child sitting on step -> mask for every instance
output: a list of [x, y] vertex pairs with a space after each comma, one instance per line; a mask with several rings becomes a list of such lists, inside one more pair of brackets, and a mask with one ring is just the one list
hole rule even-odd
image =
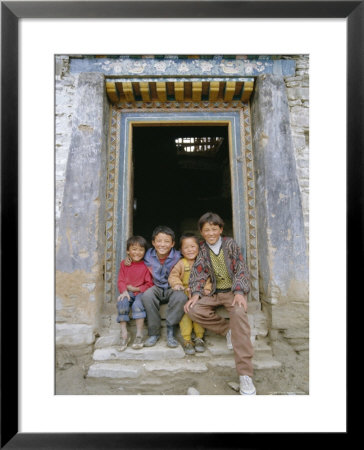
[[[245, 395], [256, 395], [256, 390], [252, 380], [253, 372], [252, 358], [254, 353], [250, 337], [251, 333], [247, 313], [248, 306], [247, 297], [250, 290], [250, 281], [249, 272], [240, 248], [234, 239], [222, 236], [224, 225], [223, 219], [217, 213], [207, 212], [198, 220], [198, 227], [204, 240], [200, 247], [199, 253], [191, 270], [189, 285], [191, 292], [191, 297], [185, 305], [184, 309], [193, 321], [196, 321], [206, 328], [226, 337], [228, 347], [233, 348], [234, 352], [236, 369], [239, 375], [240, 383], [240, 394]], [[229, 313], [229, 321], [216, 314], [216, 308], [223, 304]], [[203, 290], [208, 277], [212, 284], [211, 294], [206, 296]]]
[[132, 349], [139, 349], [143, 347], [143, 331], [144, 321], [146, 314], [141, 298], [142, 294], [153, 285], [152, 275], [143, 260], [146, 251], [148, 246], [146, 240], [141, 236], [132, 236], [127, 241], [127, 259], [129, 263], [125, 264], [125, 260], [121, 261], [118, 277], [118, 286], [120, 294], [117, 303], [117, 309], [118, 313], [117, 320], [121, 325], [121, 345], [119, 351], [125, 351], [130, 340], [127, 330], [127, 324], [130, 320], [129, 316], [130, 306], [132, 311], [132, 318], [135, 319], [136, 327], [136, 336], [132, 345]]
[[[199, 251], [199, 242], [197, 237], [191, 233], [184, 233], [180, 239], [180, 247], [183, 257], [172, 269], [169, 276], [168, 281], [172, 289], [184, 291], [186, 295], [190, 298], [189, 281], [191, 268], [194, 263]], [[183, 346], [184, 350], [187, 355], [195, 354], [195, 352], [205, 352], [205, 346], [203, 338], [205, 331], [203, 327], [196, 322], [193, 322], [187, 314], [184, 314], [179, 324], [182, 337], [184, 341]], [[205, 286], [204, 291], [205, 295], [209, 294], [211, 290], [211, 282], [208, 280]], [[191, 338], [192, 330], [194, 330], [195, 336], [194, 343]]]
[[174, 328], [180, 321], [184, 313], [184, 305], [188, 299], [184, 292], [171, 289], [168, 280], [170, 272], [173, 267], [181, 258], [180, 252], [174, 248], [175, 240], [175, 235], [172, 229], [164, 225], [155, 227], [152, 234], [152, 243], [153, 247], [146, 252], [144, 260], [152, 274], [154, 286], [148, 289], [142, 296], [142, 300], [147, 316], [149, 337], [145, 341], [144, 346], [149, 347], [154, 346], [160, 338], [161, 327], [160, 304], [168, 304], [166, 314], [167, 336], [167, 346], [173, 348], [178, 347], [179, 343], [174, 336]]

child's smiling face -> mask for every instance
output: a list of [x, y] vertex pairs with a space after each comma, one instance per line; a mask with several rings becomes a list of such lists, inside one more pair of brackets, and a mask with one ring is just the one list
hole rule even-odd
[[129, 255], [133, 262], [138, 262], [142, 260], [144, 256], [145, 252], [145, 251], [144, 247], [143, 247], [136, 243], [137, 244], [132, 244], [127, 251], [128, 256]]
[[209, 223], [205, 223], [201, 229], [200, 233], [201, 233], [202, 237], [205, 239], [208, 244], [213, 245], [218, 241], [223, 231], [223, 227], [221, 227], [218, 225], [213, 224]]
[[163, 258], [167, 257], [170, 251], [173, 247], [174, 246], [174, 242], [171, 236], [167, 234], [163, 233], [158, 233], [152, 243], [156, 251], [159, 258]]
[[182, 240], [181, 251], [184, 257], [189, 260], [195, 260], [199, 251], [199, 246], [194, 238], [186, 238]]

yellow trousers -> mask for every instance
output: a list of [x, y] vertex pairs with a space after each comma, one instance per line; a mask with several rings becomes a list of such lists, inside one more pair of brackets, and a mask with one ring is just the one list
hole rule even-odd
[[197, 338], [203, 338], [203, 337], [205, 330], [202, 326], [197, 323], [192, 321], [190, 317], [186, 314], [185, 313], [179, 324], [181, 333], [182, 336], [185, 341], [191, 341], [191, 335], [193, 329]]

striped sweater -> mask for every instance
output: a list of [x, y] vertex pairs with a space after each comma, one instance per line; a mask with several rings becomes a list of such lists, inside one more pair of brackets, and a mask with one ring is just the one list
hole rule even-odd
[[[232, 282], [232, 287], [231, 289], [234, 294], [241, 293], [247, 294], [250, 290], [250, 277], [248, 269], [239, 247], [233, 239], [228, 237], [222, 237], [222, 248], [226, 265]], [[189, 286], [191, 291], [191, 295], [198, 294], [199, 296], [203, 296], [203, 290], [208, 277], [210, 277], [212, 284], [212, 289], [211, 294], [214, 294], [216, 290], [216, 279], [209, 252], [209, 248], [206, 242], [203, 242], [200, 246], [200, 251], [192, 268], [189, 281]]]

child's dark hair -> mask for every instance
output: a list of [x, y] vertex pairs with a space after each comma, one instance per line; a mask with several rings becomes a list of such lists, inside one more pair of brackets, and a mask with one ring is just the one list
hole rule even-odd
[[145, 238], [141, 236], [131, 236], [127, 241], [126, 246], [128, 251], [132, 245], [138, 244], [145, 249], [146, 252], [148, 248], [148, 246], [147, 242]]
[[224, 226], [224, 222], [222, 218], [217, 214], [212, 212], [208, 212], [203, 215], [200, 218], [198, 222], [198, 227], [201, 232], [203, 226], [207, 223], [219, 226], [221, 228], [225, 227]]
[[195, 235], [192, 233], [187, 232], [181, 235], [179, 242], [180, 249], [182, 246], [182, 244], [185, 239], [190, 238], [194, 239], [197, 245], [199, 245], [199, 238]]
[[170, 236], [171, 236], [173, 242], [175, 242], [175, 234], [173, 230], [167, 226], [158, 226], [153, 230], [152, 237], [152, 241], [155, 240], [156, 236], [160, 233], [166, 234]]

